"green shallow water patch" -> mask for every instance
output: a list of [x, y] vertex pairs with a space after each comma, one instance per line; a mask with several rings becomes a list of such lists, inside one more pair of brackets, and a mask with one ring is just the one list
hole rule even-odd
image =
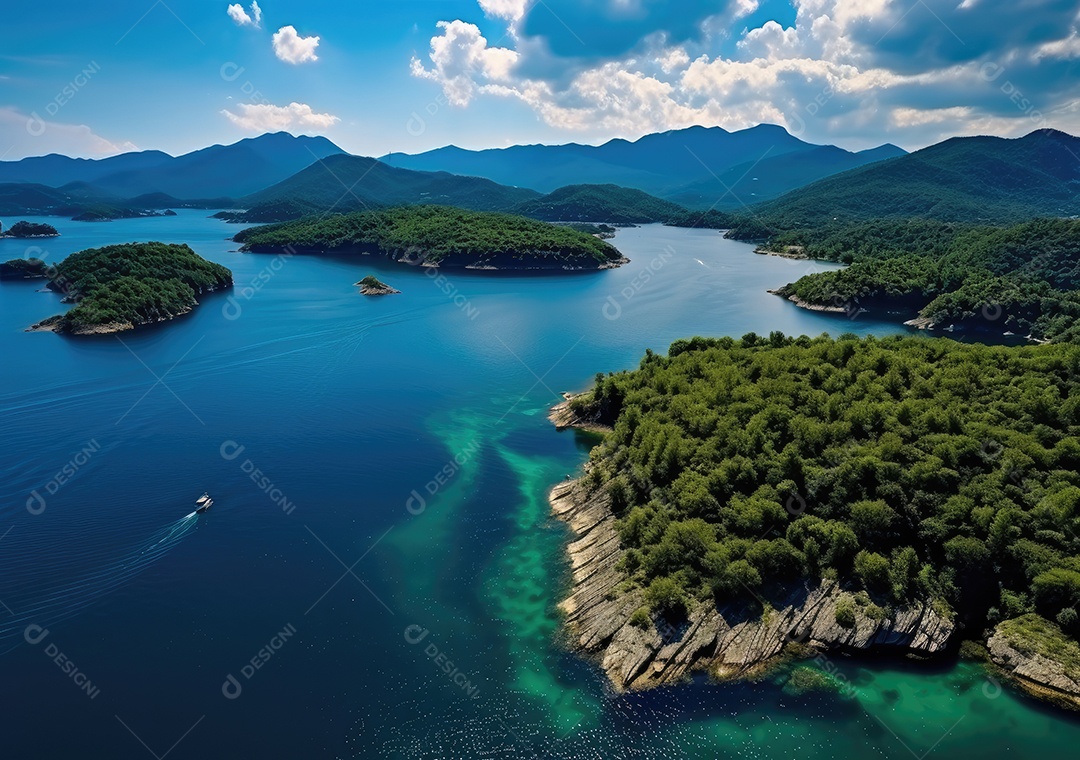
[[432, 418], [427, 425], [429, 433], [443, 444], [446, 457], [435, 462], [430, 471], [408, 491], [402, 489], [402, 520], [387, 537], [386, 542], [401, 558], [401, 572], [398, 580], [402, 588], [402, 597], [427, 614], [439, 600], [453, 600], [457, 595], [439, 587], [455, 574], [447, 571], [457, 559], [462, 542], [453, 540], [458, 530], [461, 508], [473, 494], [481, 471], [484, 453], [493, 436], [490, 415], [471, 409], [449, 411]]
[[953, 757], [976, 757], [979, 753], [1024, 755], [1027, 749], [1038, 746], [1040, 754], [1057, 750], [1062, 755], [1073, 754], [1080, 739], [1080, 723], [1059, 710], [1037, 703], [1011, 690], [982, 665], [962, 662], [942, 672], [927, 672], [915, 664], [908, 668], [888, 664], [873, 668], [845, 668], [841, 671], [851, 678], [858, 702], [868, 715], [882, 726], [888, 737], [905, 745], [920, 756], [934, 748], [934, 753]]
[[545, 707], [551, 725], [562, 734], [595, 726], [600, 716], [600, 703], [593, 694], [558, 677], [556, 668], [559, 653], [554, 645], [560, 622], [554, 608], [560, 572], [564, 565], [562, 558], [566, 532], [551, 523], [547, 493], [566, 468], [565, 463], [549, 457], [525, 456], [497, 444], [494, 449], [517, 478], [520, 499], [512, 513], [513, 535], [497, 554], [484, 583], [485, 596], [494, 617], [505, 625], [504, 641], [511, 663], [510, 688]]

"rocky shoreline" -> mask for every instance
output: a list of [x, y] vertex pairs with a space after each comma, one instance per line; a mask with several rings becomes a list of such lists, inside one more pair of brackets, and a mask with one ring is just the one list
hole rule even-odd
[[534, 250], [465, 255], [437, 260], [428, 259], [426, 253], [417, 248], [401, 249], [384, 249], [374, 244], [350, 244], [331, 249], [317, 247], [247, 244], [242, 244], [239, 251], [245, 253], [288, 255], [362, 255], [381, 256], [398, 263], [427, 268], [433, 270], [462, 270], [534, 273], [578, 271], [587, 272], [608, 270], [620, 267], [631, 261], [623, 255], [602, 261], [586, 255], [570, 256], [561, 251], [538, 251]]
[[807, 310], [820, 312], [846, 314], [848, 310], [843, 307], [837, 306], [811, 303], [804, 300], [795, 295], [789, 295], [785, 288], [766, 291], [771, 294], [783, 297], [797, 306]]
[[755, 618], [709, 605], [698, 605], [677, 628], [661, 621], [645, 629], [630, 623], [630, 617], [644, 603], [642, 591], [617, 592], [624, 576], [616, 567], [623, 554], [608, 496], [602, 490], [589, 495], [580, 480], [558, 484], [549, 495], [554, 515], [568, 523], [575, 535], [568, 548], [573, 584], [569, 596], [559, 604], [574, 648], [596, 659], [618, 691], [641, 689], [679, 681], [694, 672], [703, 672], [722, 680], [741, 680], [761, 672], [782, 657], [790, 644], [799, 644], [817, 653], [885, 650], [926, 657], [945, 653], [956, 625], [927, 605], [901, 609], [890, 618], [878, 621], [857, 612], [855, 625], [849, 629], [836, 623], [836, 604], [848, 595], [831, 581], [795, 590], [783, 605]]
[[66, 329], [63, 324], [63, 315], [56, 315], [45, 319], [26, 328], [25, 332], [51, 332], [59, 334], [80, 336], [95, 335], [105, 335], [128, 331], [141, 327], [172, 321], [192, 312], [194, 308], [188, 308], [170, 317], [157, 320], [137, 323], [127, 322], [113, 322], [97, 324], [73, 329]]
[[603, 433], [612, 430], [609, 426], [578, 417], [571, 408], [571, 403], [579, 394], [563, 392], [564, 401], [556, 405], [549, 410], [548, 419], [559, 430], [574, 428], [592, 432]]
[[[793, 589], [788, 598], [751, 617], [744, 608], [720, 608], [711, 604], [697, 604], [686, 620], [675, 626], [655, 617], [646, 628], [631, 622], [632, 615], [645, 604], [643, 589], [622, 590], [625, 575], [617, 568], [624, 554], [607, 492], [601, 489], [590, 492], [583, 477], [556, 485], [548, 494], [553, 515], [568, 524], [573, 534], [567, 548], [571, 577], [570, 593], [559, 603], [570, 648], [597, 662], [617, 691], [639, 690], [677, 682], [699, 672], [718, 680], [743, 680], [755, 677], [794, 653], [799, 657], [884, 652], [922, 658], [952, 655], [960, 631], [953, 620], [926, 603], [898, 609], [883, 619], [872, 618], [856, 603], [854, 626], [847, 627], [837, 622], [837, 604], [853, 598], [835, 582], [827, 580]], [[998, 672], [1028, 694], [1066, 708], [1080, 709], [1080, 674], [1007, 636], [999, 624], [987, 641], [988, 659]], [[551, 409], [548, 417], [559, 430], [579, 425], [569, 406], [573, 396], [565, 393], [566, 400]]]
[[760, 255], [767, 255], [796, 260], [808, 260], [812, 258], [806, 252], [804, 246], [794, 245], [789, 245], [785, 246], [783, 251], [774, 251], [767, 248], [763, 245], [754, 248], [754, 253]]
[[1023, 691], [1035, 697], [1067, 709], [1080, 710], [1080, 672], [1040, 652], [1028, 642], [1018, 640], [1007, 631], [1006, 623], [997, 625], [987, 642], [988, 658], [1001, 672]]
[[[57, 334], [78, 336], [103, 335], [118, 333], [175, 320], [192, 313], [200, 302], [196, 302], [171, 315], [157, 319], [137, 322], [111, 322], [84, 326], [72, 329], [65, 326], [64, 315], [56, 315], [49, 317], [26, 328], [23, 332], [52, 332]], [[197, 291], [196, 296], [233, 287], [231, 276], [229, 282], [219, 287], [208, 287]], [[77, 303], [78, 299], [69, 295], [62, 301], [68, 303]]]

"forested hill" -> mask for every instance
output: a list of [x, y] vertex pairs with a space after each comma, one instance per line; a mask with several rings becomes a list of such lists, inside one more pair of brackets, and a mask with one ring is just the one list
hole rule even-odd
[[678, 204], [663, 200], [639, 190], [630, 189], [610, 184], [596, 185], [572, 185], [560, 188], [544, 196], [523, 203], [514, 209], [515, 213], [547, 221], [574, 221], [637, 224], [663, 222], [684, 217], [690, 212]]
[[324, 158], [283, 181], [244, 198], [241, 205], [248, 207], [283, 201], [301, 204], [324, 211], [352, 211], [406, 204], [449, 204], [474, 210], [506, 210], [540, 195], [535, 191], [501, 184], [478, 177], [459, 176], [442, 172], [415, 171], [393, 167], [372, 158], [340, 154]]
[[409, 206], [384, 210], [306, 218], [295, 221], [249, 228], [233, 237], [246, 251], [273, 252], [291, 249], [306, 252], [378, 253], [406, 263], [418, 265], [483, 269], [597, 269], [620, 265], [626, 261], [615, 247], [592, 235], [569, 228], [510, 214], [470, 211], [446, 206]]
[[[1038, 631], [1039, 640], [1021, 641], [1022, 651], [1077, 652], [1080, 594], [1080, 345], [998, 347], [910, 337], [794, 339], [775, 333], [767, 337], [677, 340], [666, 357], [648, 352], [638, 370], [599, 377], [594, 391], [571, 402], [576, 414], [614, 427], [592, 454], [586, 485], [610, 494], [623, 548], [624, 592], [644, 588], [647, 606], [634, 616], [645, 627], [660, 615], [679, 620], [696, 608], [745, 600], [763, 614], [803, 585], [834, 579], [851, 595], [836, 610], [837, 624], [853, 628], [859, 618], [886, 620], [898, 609], [929, 604], [941, 615], [955, 618], [964, 637], [979, 638], [988, 625], [1020, 618], [1023, 631]], [[1080, 673], [1080, 661], [1065, 664]]]
[[775, 230], [788, 230], [884, 218], [923, 218], [954, 222], [991, 223], [1018, 222], [1041, 216], [1065, 217], [1080, 214], [1080, 139], [1055, 130], [1041, 129], [1016, 140], [993, 137], [954, 138], [910, 154], [837, 174], [753, 207], [753, 219]]

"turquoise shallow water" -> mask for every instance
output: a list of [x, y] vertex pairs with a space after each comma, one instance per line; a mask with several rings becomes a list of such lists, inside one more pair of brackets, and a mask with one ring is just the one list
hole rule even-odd
[[[652, 227], [623, 230], [614, 241], [633, 261], [611, 272], [533, 277], [455, 273], [440, 281], [418, 270], [364, 258], [241, 256], [225, 238], [236, 229], [191, 210], [177, 217], [90, 225], [52, 219], [64, 236], [38, 244], [51, 261], [90, 245], [149, 239], [183, 242], [235, 271], [234, 294], [211, 294], [193, 314], [161, 328], [84, 341], [22, 332], [25, 326], [64, 308], [32, 282], [0, 285], [0, 413], [4, 443], [0, 459], [0, 661], [5, 687], [5, 746], [12, 756], [138, 757], [147, 750], [172, 757], [466, 757], [856, 757], [1065, 755], [1080, 741], [1078, 722], [1001, 689], [978, 668], [835, 660], [830, 664], [851, 687], [840, 695], [789, 696], [774, 680], [742, 685], [693, 684], [630, 696], [614, 696], [594, 667], [560, 648], [555, 607], [565, 583], [564, 528], [547, 517], [546, 490], [584, 462], [591, 440], [579, 433], [553, 431], [544, 413], [561, 391], [583, 388], [596, 372], [633, 367], [644, 351], [693, 334], [896, 332], [893, 325], [810, 314], [764, 292], [804, 274], [811, 265], [760, 255], [713, 232]], [[352, 283], [372, 272], [404, 293], [380, 299], [360, 297]], [[215, 496], [215, 509], [199, 519], [186, 518], [204, 488]], [[0, 259], [25, 255], [25, 243], [0, 239]]]

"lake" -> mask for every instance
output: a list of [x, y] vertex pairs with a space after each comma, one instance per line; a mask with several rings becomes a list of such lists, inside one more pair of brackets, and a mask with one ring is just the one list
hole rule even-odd
[[[0, 260], [35, 254], [53, 262], [85, 247], [137, 240], [183, 242], [235, 272], [234, 291], [206, 296], [194, 313], [167, 325], [114, 336], [73, 339], [23, 329], [66, 308], [36, 280], [0, 284], [0, 410], [5, 442], [0, 458], [0, 662], [6, 687], [4, 743], [8, 756], [331, 757], [907, 757], [1064, 756], [1080, 744], [1080, 722], [1005, 689], [977, 666], [834, 658], [822, 664], [851, 684], [850, 694], [790, 696], [771, 680], [741, 685], [692, 684], [626, 696], [615, 695], [597, 669], [561, 646], [555, 607], [566, 587], [565, 528], [548, 517], [549, 486], [579, 471], [594, 440], [581, 432], [555, 432], [544, 416], [562, 391], [584, 389], [597, 372], [634, 368], [647, 347], [661, 352], [674, 340], [694, 335], [896, 333], [897, 325], [806, 312], [765, 291], [829, 266], [754, 254], [750, 245], [724, 240], [717, 232], [650, 226], [621, 230], [613, 241], [633, 262], [615, 271], [538, 276], [453, 272], [443, 276], [372, 258], [239, 254], [227, 237], [240, 228], [182, 209], [177, 216], [87, 224], [49, 218], [63, 236], [43, 241], [0, 240]], [[403, 294], [367, 299], [353, 284], [373, 273]], [[194, 499], [206, 489], [216, 500], [210, 513], [193, 518]]]

